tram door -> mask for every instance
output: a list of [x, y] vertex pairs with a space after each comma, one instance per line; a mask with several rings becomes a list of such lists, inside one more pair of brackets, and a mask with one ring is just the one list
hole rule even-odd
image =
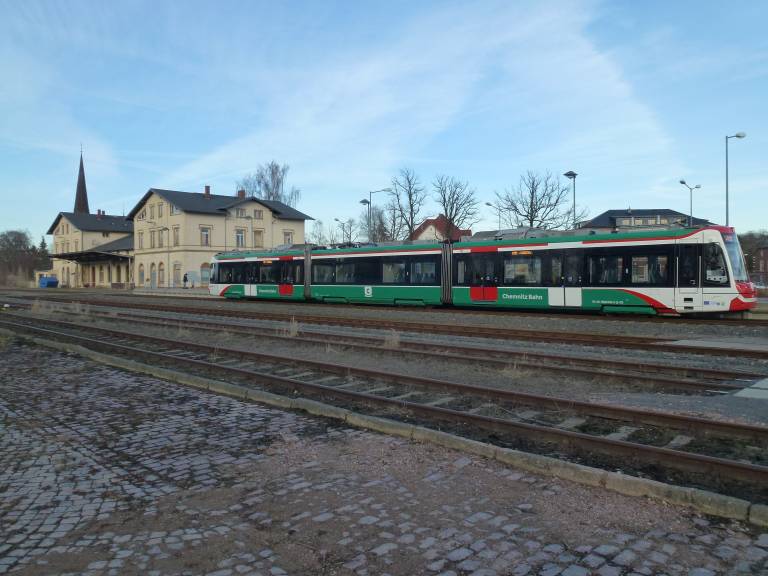
[[681, 243], [677, 245], [677, 260], [677, 277], [675, 295], [675, 307], [679, 310], [691, 312], [702, 310], [701, 273], [700, 275], [701, 263], [700, 245], [697, 238], [693, 242]]
[[581, 290], [583, 271], [583, 253], [579, 251], [570, 251], [566, 252], [551, 252], [549, 258], [549, 286], [549, 305], [555, 307], [579, 307], [583, 304]]
[[472, 302], [498, 302], [498, 294], [499, 266], [500, 260], [497, 251], [485, 253], [472, 253], [471, 256], [470, 298]]

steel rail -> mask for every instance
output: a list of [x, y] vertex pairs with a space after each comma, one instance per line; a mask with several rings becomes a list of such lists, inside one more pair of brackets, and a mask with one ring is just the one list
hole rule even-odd
[[319, 396], [372, 404], [408, 412], [431, 420], [444, 421], [453, 426], [473, 426], [485, 432], [511, 434], [516, 438], [523, 438], [539, 446], [553, 443], [572, 454], [592, 456], [596, 453], [611, 457], [619, 457], [630, 461], [632, 466], [643, 465], [657, 470], [660, 463], [672, 470], [690, 473], [706, 482], [716, 478], [721, 482], [728, 480], [741, 485], [747, 483], [763, 491], [768, 484], [768, 467], [715, 457], [594, 436], [583, 433], [468, 413], [441, 407], [417, 404], [406, 400], [387, 398], [363, 392], [356, 392], [237, 367], [228, 366], [207, 361], [188, 358], [181, 359], [165, 353], [138, 349], [129, 346], [37, 327], [0, 321], [0, 324], [55, 337], [65, 337], [94, 349], [103, 348], [122, 351], [130, 356], [142, 356], [176, 364], [182, 359], [185, 364], [220, 374], [227, 373], [294, 392], [300, 389]]
[[420, 386], [432, 389], [472, 395], [497, 400], [559, 410], [567, 410], [586, 415], [639, 424], [668, 427], [697, 434], [718, 434], [733, 437], [753, 439], [768, 442], [768, 426], [755, 425], [714, 420], [705, 418], [581, 401], [557, 397], [531, 394], [431, 378], [422, 377], [390, 371], [386, 372], [339, 363], [302, 359], [281, 355], [171, 339], [55, 320], [45, 320], [45, 322], [72, 329], [95, 331], [116, 338], [125, 338], [151, 342], [163, 346], [196, 350], [208, 354], [228, 354], [237, 357], [295, 365], [300, 365], [336, 374], [351, 375]]
[[[597, 365], [608, 368], [627, 369], [635, 371], [656, 373], [661, 371], [685, 377], [701, 377], [717, 380], [731, 380], [735, 378], [746, 379], [759, 379], [768, 376], [766, 373], [762, 373], [739, 371], [730, 371], [666, 364], [639, 364], [635, 361], [625, 361], [613, 359], [606, 359], [586, 358], [567, 355], [549, 354], [527, 351], [512, 351], [493, 348], [474, 346], [463, 346], [452, 344], [406, 340], [401, 342], [422, 346], [426, 346], [442, 350], [452, 350], [460, 353], [471, 354], [478, 352], [489, 354], [499, 354], [508, 357], [516, 357], [524, 360], [537, 359], [548, 361], [554, 360], [572, 364], [591, 366]], [[381, 338], [359, 335], [343, 335], [351, 339], [376, 343], [381, 343]], [[152, 318], [125, 312], [104, 312], [103, 314], [114, 314], [130, 318]], [[229, 324], [227, 331], [254, 334], [246, 328]], [[202, 326], [220, 325], [200, 320], [194, 320], [184, 319], [188, 322], [196, 322]], [[179, 314], [188, 314], [192, 316], [209, 315], [203, 310], [199, 312], [179, 312]], [[127, 303], [120, 306], [113, 306], [119, 309], [132, 308], [131, 304]], [[94, 307], [110, 307], [104, 304], [90, 304]], [[304, 334], [312, 334], [311, 332], [299, 331]], [[536, 363], [537, 368], [542, 366]], [[29, 303], [23, 305], [30, 307]]]
[[[755, 327], [768, 326], [768, 319], [759, 318], [765, 314], [751, 312], [752, 316], [748, 319], [724, 317], [710, 317], [685, 315], [677, 316], [661, 316], [625, 314], [607, 314], [597, 311], [558, 309], [537, 311], [528, 309], [450, 306], [450, 307], [429, 305], [421, 308], [409, 307], [408, 310], [422, 310], [426, 312], [489, 315], [498, 315], [510, 317], [520, 317], [560, 319], [567, 318], [624, 322], [666, 323], [699, 325], [708, 323], [717, 324], [729, 324], [747, 327]], [[234, 300], [211, 296], [180, 296], [156, 294], [131, 294], [124, 297], [169, 300], [180, 300], [216, 302], [228, 301], [233, 302], [243, 301], [251, 303], [264, 303], [280, 305], [326, 305], [317, 301], [289, 301], [277, 299], [254, 299]], [[394, 305], [374, 304], [352, 304], [334, 303], [333, 307], [344, 307], [357, 308], [364, 306], [368, 309], [378, 309], [385, 310], [398, 308]], [[10, 292], [27, 292], [39, 294], [41, 289], [14, 289]], [[104, 291], [94, 290], [87, 293], [105, 297]]]
[[[768, 374], [657, 364], [639, 364], [635, 362], [574, 357], [572, 356], [455, 345], [420, 341], [400, 340], [398, 348], [388, 350], [403, 355], [420, 356], [505, 367], [527, 368], [555, 373], [572, 374], [590, 377], [608, 377], [630, 383], [639, 382], [655, 386], [698, 392], [721, 392], [741, 390], [746, 386], [724, 381], [747, 380], [752, 381], [767, 377]], [[259, 333], [249, 327], [231, 324], [224, 326], [212, 322], [183, 318], [184, 327], [193, 327], [215, 332], [240, 334], [250, 337], [283, 340], [287, 342], [325, 345], [329, 344], [327, 336], [299, 330], [296, 336], [288, 336], [277, 333]], [[375, 337], [337, 333], [333, 335], [335, 344], [349, 348], [380, 353], [389, 349], [381, 347], [384, 340]], [[116, 317], [149, 325], [167, 327], [169, 319], [123, 312], [102, 312], [97, 315], [111, 318]], [[672, 375], [685, 378], [696, 377], [710, 380], [703, 382], [692, 380], [673, 378]], [[561, 363], [558, 365], [540, 363], [532, 360]], [[632, 373], [620, 373], [611, 369], [628, 370]], [[580, 368], [587, 365], [593, 368]], [[667, 372], [665, 376], [658, 375]]]
[[477, 327], [463, 324], [441, 325], [430, 323], [388, 320], [369, 318], [346, 318], [334, 316], [301, 315], [286, 313], [262, 312], [246, 312], [234, 309], [190, 307], [186, 306], [166, 306], [105, 300], [97, 304], [90, 300], [80, 299], [60, 300], [54, 297], [46, 300], [69, 302], [76, 302], [85, 304], [116, 307], [125, 306], [138, 309], [217, 316], [280, 321], [296, 320], [308, 324], [335, 325], [355, 328], [374, 329], [395, 329], [401, 331], [494, 339], [501, 340], [506, 339], [515, 340], [545, 342], [613, 348], [638, 349], [669, 353], [768, 359], [768, 351], [732, 348], [715, 348], [706, 346], [686, 345], [673, 345], [677, 339], [661, 337], [617, 336], [602, 334], [591, 334], [510, 329], [490, 327]]

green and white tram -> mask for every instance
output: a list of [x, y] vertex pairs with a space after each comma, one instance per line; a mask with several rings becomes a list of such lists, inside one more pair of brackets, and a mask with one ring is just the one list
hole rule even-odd
[[709, 227], [705, 228], [588, 235], [556, 235], [525, 239], [473, 241], [453, 243], [400, 243], [338, 247], [310, 247], [264, 252], [229, 252], [218, 254], [213, 260], [210, 293], [229, 298], [260, 298], [402, 305], [446, 305], [520, 309], [579, 309], [599, 312], [661, 315], [742, 312], [756, 306], [756, 292], [749, 280], [738, 240], [733, 228]]

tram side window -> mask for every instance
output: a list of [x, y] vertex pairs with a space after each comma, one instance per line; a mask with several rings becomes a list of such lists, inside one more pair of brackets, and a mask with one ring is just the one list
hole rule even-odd
[[526, 255], [521, 256], [512, 255], [504, 257], [504, 285], [540, 285], [542, 277], [542, 264], [540, 256]]
[[589, 280], [591, 285], [609, 285], [620, 284], [622, 280], [622, 256], [616, 256], [592, 255], [588, 257], [589, 267]]
[[703, 260], [705, 273], [704, 278], [704, 284], [710, 286], [725, 286], [729, 285], [729, 280], [726, 262], [722, 248], [716, 243], [711, 243], [703, 245]]
[[210, 282], [216, 284], [216, 283], [220, 283], [219, 278], [220, 264], [216, 263], [213, 263], [211, 267], [211, 273]]
[[303, 267], [301, 263], [297, 262], [283, 262], [281, 273], [280, 282], [282, 284], [298, 284], [302, 283], [302, 271]]
[[552, 286], [561, 286], [563, 283], [563, 267], [562, 258], [560, 255], [550, 254], [545, 258], [546, 269], [544, 276], [546, 283], [545, 285]]
[[277, 284], [279, 279], [279, 263], [271, 262], [261, 262], [259, 270], [259, 276], [258, 281], [262, 284]]
[[406, 262], [402, 260], [385, 260], [382, 265], [382, 282], [385, 284], [403, 284], [408, 283]]
[[414, 258], [410, 263], [410, 280], [411, 284], [424, 285], [439, 285], [437, 272], [438, 268], [436, 258]]
[[244, 283], [244, 277], [245, 263], [236, 263], [231, 265], [232, 267], [232, 278], [231, 282], [237, 284]]
[[335, 265], [332, 261], [312, 261], [312, 271], [313, 283], [318, 284], [330, 284], [334, 283]]
[[699, 282], [698, 261], [698, 245], [690, 244], [683, 244], [678, 246], [678, 287], [693, 288], [697, 287]]
[[647, 256], [631, 256], [631, 284], [667, 285], [669, 276], [668, 256], [664, 255], [651, 255]]
[[351, 284], [355, 282], [355, 265], [353, 261], [349, 260], [345, 261], [336, 262], [335, 275], [335, 281], [339, 284]]
[[233, 282], [233, 264], [229, 263], [221, 263], [219, 271], [219, 282], [224, 284]]
[[455, 260], [456, 260], [456, 274], [455, 285], [464, 285], [468, 284], [468, 279], [469, 273], [466, 258], [463, 256], [457, 256]]
[[258, 272], [259, 266], [258, 262], [248, 262], [246, 265], [245, 279], [246, 283], [250, 284], [254, 284], [257, 282], [259, 271]]
[[497, 253], [491, 254], [470, 254], [471, 270], [471, 283], [474, 285], [498, 285], [499, 277], [497, 266], [499, 259]]
[[380, 259], [376, 258], [357, 258], [355, 261], [355, 280], [357, 284], [379, 284], [381, 280], [381, 272]]

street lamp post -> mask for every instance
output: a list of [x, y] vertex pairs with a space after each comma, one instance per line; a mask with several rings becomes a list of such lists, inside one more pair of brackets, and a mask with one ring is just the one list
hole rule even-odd
[[334, 218], [335, 221], [338, 222], [342, 232], [343, 241], [351, 244], [352, 240], [351, 241], [352, 235], [352, 224], [351, 220], [343, 221], [337, 218]]
[[498, 231], [502, 230], [501, 229], [501, 210], [500, 206], [492, 204], [493, 203], [487, 202], [486, 201], [485, 205], [493, 208], [497, 211], [498, 219]]
[[681, 178], [680, 183], [688, 188], [690, 193], [689, 219], [689, 227], [692, 227], [692, 193], [694, 189], [700, 189], [702, 185], [689, 186], [685, 180]]
[[393, 190], [390, 188], [384, 188], [379, 190], [369, 191], [369, 198], [360, 200], [360, 204], [367, 205], [368, 211], [367, 223], [368, 237], [368, 241], [371, 242], [371, 222], [372, 200], [372, 195], [376, 193], [385, 192], [390, 192]]
[[576, 196], [575, 181], [578, 174], [571, 170], [563, 174], [563, 175], [572, 181], [573, 197], [573, 229], [576, 230]]
[[734, 138], [742, 139], [746, 137], [746, 133], [742, 132], [737, 132], [736, 134], [729, 136], [725, 136], [725, 147], [726, 181], [726, 226], [729, 226], [729, 179], [728, 154], [728, 143], [729, 139]]

